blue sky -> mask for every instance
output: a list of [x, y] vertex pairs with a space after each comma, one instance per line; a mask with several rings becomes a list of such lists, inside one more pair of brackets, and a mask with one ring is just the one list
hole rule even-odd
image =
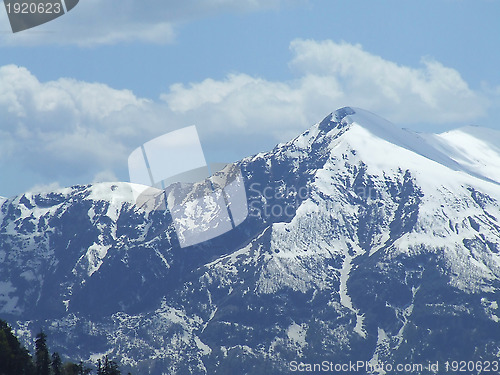
[[439, 132], [470, 124], [500, 129], [500, 43], [500, 0], [367, 1], [289, 0], [189, 0], [183, 1], [81, 0], [79, 5], [66, 15], [39, 27], [12, 35], [4, 9], [0, 9], [0, 194], [8, 196], [31, 190], [111, 180], [128, 180], [127, 157], [132, 150], [148, 140], [172, 130], [196, 123], [208, 161], [230, 161], [271, 148], [277, 143], [290, 139], [340, 106], [351, 105], [368, 109], [401, 126], [423, 131]]

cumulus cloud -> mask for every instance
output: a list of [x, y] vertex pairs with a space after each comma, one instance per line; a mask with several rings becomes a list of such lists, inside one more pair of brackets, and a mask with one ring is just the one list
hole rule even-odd
[[[0, 110], [2, 117], [0, 124], [0, 162], [7, 163], [12, 160], [23, 167], [35, 170], [51, 178], [57, 178], [61, 175], [77, 176], [79, 174], [102, 170], [123, 162], [128, 152], [127, 146], [148, 135], [147, 131], [136, 125], [148, 118], [146, 114], [154, 104], [147, 100], [138, 98], [130, 91], [113, 89], [103, 84], [89, 83], [66, 79], [42, 83], [25, 68], [9, 65], [0, 68]], [[150, 127], [154, 127], [154, 120], [149, 123]], [[160, 117], [157, 112], [154, 117]]]
[[206, 120], [216, 127], [230, 126], [244, 132], [272, 134], [283, 140], [298, 132], [306, 124], [315, 122], [328, 111], [347, 105], [365, 108], [401, 124], [427, 123], [432, 124], [464, 124], [485, 115], [489, 104], [487, 96], [470, 88], [457, 71], [431, 59], [423, 59], [418, 68], [402, 66], [367, 52], [359, 45], [329, 41], [295, 40], [290, 45], [293, 57], [289, 65], [298, 78], [287, 82], [275, 82], [242, 74], [230, 74], [224, 80], [216, 81], [210, 78], [198, 83], [172, 85], [169, 92], [161, 96], [171, 111], [195, 122]]
[[64, 188], [58, 184], [60, 183], [55, 182], [51, 182], [53, 183], [45, 184], [37, 184], [28, 189], [31, 192], [36, 193], [40, 193], [49, 192], [57, 190]]
[[307, 94], [307, 88], [297, 86], [293, 83], [272, 82], [259, 78], [252, 77], [245, 74], [230, 74], [224, 81], [217, 81], [210, 79], [188, 85], [176, 84], [171, 86], [169, 93], [161, 95], [161, 98], [176, 116], [182, 116], [189, 121], [198, 124], [208, 123], [212, 131], [221, 132], [255, 134], [272, 136], [276, 139], [283, 138], [282, 132], [288, 130], [295, 132], [308, 122], [309, 117], [303, 106], [304, 94]]
[[83, 182], [100, 181], [116, 177], [126, 180], [127, 157], [132, 150], [148, 140], [181, 127], [196, 124], [208, 150], [233, 151], [232, 156], [240, 157], [272, 147], [276, 143], [290, 139], [337, 108], [348, 105], [365, 108], [401, 125], [417, 123], [465, 125], [469, 122], [479, 123], [493, 97], [485, 91], [478, 92], [471, 89], [458, 72], [431, 59], [424, 59], [417, 68], [402, 66], [367, 52], [359, 45], [328, 41], [296, 40], [290, 46], [293, 56], [289, 65], [297, 78], [283, 82], [272, 81], [242, 73], [230, 74], [222, 80], [206, 79], [200, 82], [174, 84], [157, 100], [140, 98], [127, 90], [117, 90], [103, 84], [64, 79], [42, 83], [25, 68], [9, 65], [0, 68], [0, 164], [18, 165], [20, 169], [39, 173], [45, 180], [32, 183], [47, 183], [57, 181], [66, 186], [69, 181]]
[[[175, 38], [175, 29], [177, 25], [193, 19], [226, 12], [247, 12], [273, 8], [284, 2], [294, 2], [298, 0], [188, 0], [176, 1], [154, 0], [143, 1], [135, 0], [83, 0], [71, 12], [53, 21], [30, 30], [14, 34], [0, 34], [0, 44], [9, 45], [30, 44], [75, 44], [85, 46], [135, 41], [160, 44], [171, 43]], [[7, 12], [0, 12], [0, 24], [8, 25]]]
[[474, 119], [485, 114], [488, 102], [485, 96], [471, 89], [457, 71], [429, 58], [422, 59], [420, 68], [412, 68], [399, 65], [363, 50], [362, 46], [345, 43], [336, 43], [332, 41], [294, 40], [290, 47], [295, 56], [289, 65], [301, 75], [332, 78], [338, 83], [342, 97], [361, 106], [382, 112], [394, 120], [407, 123], [416, 122], [441, 123]]

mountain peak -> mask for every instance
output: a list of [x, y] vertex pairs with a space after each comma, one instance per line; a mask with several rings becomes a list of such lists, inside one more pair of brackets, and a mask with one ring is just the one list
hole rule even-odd
[[343, 107], [331, 113], [320, 122], [317, 127], [320, 134], [327, 135], [331, 138], [340, 140], [341, 138], [350, 144], [352, 148], [371, 157], [384, 152], [385, 148], [395, 146], [401, 149], [405, 149], [431, 160], [435, 161], [448, 167], [455, 170], [461, 169], [457, 163], [442, 152], [434, 147], [418, 134], [407, 129], [403, 129], [387, 120], [368, 111], [360, 108], [352, 107]]
[[[365, 163], [379, 166], [383, 169], [396, 167], [407, 168], [413, 167], [423, 171], [440, 165], [450, 170], [463, 172], [470, 176], [498, 184], [500, 177], [500, 149], [495, 145], [495, 140], [500, 140], [500, 132], [491, 129], [466, 127], [438, 135], [417, 133], [408, 129], [404, 129], [377, 115], [361, 108], [351, 107], [343, 107], [327, 115], [323, 120], [301, 136], [291, 142], [300, 148], [318, 146], [324, 150], [338, 148], [339, 144], [344, 144], [347, 150], [354, 150]], [[390, 154], [399, 156], [386, 158]], [[484, 165], [478, 169], [478, 164]], [[429, 164], [430, 161], [438, 164]]]
[[364, 109], [353, 107], [343, 107], [331, 113], [320, 122], [318, 127], [320, 131], [323, 131], [328, 133], [335, 129], [342, 129], [350, 127], [354, 124], [363, 128], [374, 136], [404, 148], [412, 149], [415, 142], [419, 142], [419, 136], [415, 133], [402, 128], [379, 116], [371, 112]]
[[343, 107], [331, 113], [322, 120], [319, 125], [319, 130], [326, 131], [330, 130], [334, 128], [342, 128], [342, 125], [346, 125], [347, 123], [343, 121], [347, 117], [356, 113], [354, 109], [350, 107]]
[[[498, 328], [498, 295], [500, 272], [500, 188], [450, 169], [429, 159], [450, 156], [445, 150], [440, 153], [431, 141], [358, 108], [346, 107], [334, 112], [296, 139], [267, 153], [244, 159], [238, 164], [245, 179], [248, 216], [238, 227], [208, 241], [183, 249], [171, 214], [165, 210], [142, 210], [125, 203], [136, 185], [121, 183], [105, 183], [69, 188], [50, 193], [28, 193], [0, 204], [0, 313], [9, 319], [25, 343], [33, 344], [33, 337], [44, 326], [53, 341], [53, 350], [91, 364], [104, 353], [128, 366], [126, 370], [147, 375], [173, 374], [254, 373], [290, 374], [285, 358], [329, 358], [336, 363], [352, 358], [367, 363], [393, 363], [402, 358], [458, 358], [473, 347], [477, 356], [466, 359], [497, 358]], [[215, 221], [198, 199], [181, 203], [208, 223]], [[226, 189], [219, 207], [221, 212], [235, 202], [234, 190]], [[467, 149], [465, 137], [456, 140]], [[442, 351], [427, 350], [441, 344]], [[461, 337], [448, 332], [453, 326]], [[185, 227], [198, 222], [188, 219]]]

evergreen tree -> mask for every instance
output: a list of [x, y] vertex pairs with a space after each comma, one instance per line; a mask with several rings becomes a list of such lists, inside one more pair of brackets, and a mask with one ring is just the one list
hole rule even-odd
[[114, 361], [109, 361], [109, 363], [107, 375], [120, 375], [121, 373], [119, 369], [118, 364]]
[[62, 375], [62, 361], [59, 354], [56, 352], [52, 354], [52, 363], [51, 361], [52, 373], [54, 375]]
[[[36, 336], [35, 345], [35, 365], [29, 353], [22, 345], [14, 335], [10, 326], [4, 321], [0, 320], [0, 375], [88, 375], [92, 373], [92, 369], [84, 365], [82, 361], [77, 364], [70, 362], [62, 363], [60, 355], [56, 352], [50, 356], [47, 344], [47, 335], [42, 331]], [[118, 365], [115, 361], [111, 360], [106, 356], [99, 360], [97, 364], [97, 375], [121, 375]]]
[[79, 375], [79, 366], [73, 363], [69, 362], [63, 365], [63, 374], [66, 375]]
[[51, 363], [48, 350], [46, 341], [47, 337], [45, 333], [42, 331], [36, 336], [35, 347], [35, 353], [36, 361], [35, 359], [36, 367], [36, 375], [50, 375], [50, 363]]
[[9, 373], [14, 361], [13, 362], [13, 357], [12, 350], [8, 341], [6, 333], [4, 330], [0, 330], [0, 374]]
[[97, 365], [98, 375], [121, 375], [121, 371], [119, 369], [118, 365], [115, 361], [111, 360], [109, 360], [108, 356], [105, 356], [105, 357], [99, 360], [98, 359]]
[[98, 359], [97, 362], [97, 375], [104, 375], [103, 372], [102, 362], [101, 359]]
[[91, 373], [92, 369], [84, 365], [82, 361], [81, 360], [78, 366], [78, 375], [87, 375]]
[[10, 326], [4, 321], [0, 319], [0, 375], [34, 375], [35, 370], [29, 352], [22, 346], [14, 335]]

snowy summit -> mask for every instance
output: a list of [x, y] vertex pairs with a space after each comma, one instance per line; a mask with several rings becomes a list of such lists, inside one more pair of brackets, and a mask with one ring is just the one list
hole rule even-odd
[[[0, 202], [0, 314], [10, 322], [28, 346], [42, 326], [53, 342], [53, 350], [89, 363], [106, 353], [134, 373], [154, 375], [173, 374], [290, 374], [290, 360], [308, 363], [357, 361], [374, 366], [390, 363], [434, 363], [444, 358], [471, 361], [500, 360], [500, 196], [498, 132], [477, 128], [463, 128], [437, 135], [419, 134], [404, 130], [365, 110], [347, 107], [334, 112], [291, 141], [237, 163], [244, 179], [249, 215], [237, 228], [205, 242], [182, 249], [168, 210], [140, 210], [129, 199], [132, 187], [125, 183], [79, 186], [47, 193], [29, 193]], [[191, 201], [190, 211], [203, 217], [203, 208]], [[359, 373], [383, 373], [365, 367]]]

